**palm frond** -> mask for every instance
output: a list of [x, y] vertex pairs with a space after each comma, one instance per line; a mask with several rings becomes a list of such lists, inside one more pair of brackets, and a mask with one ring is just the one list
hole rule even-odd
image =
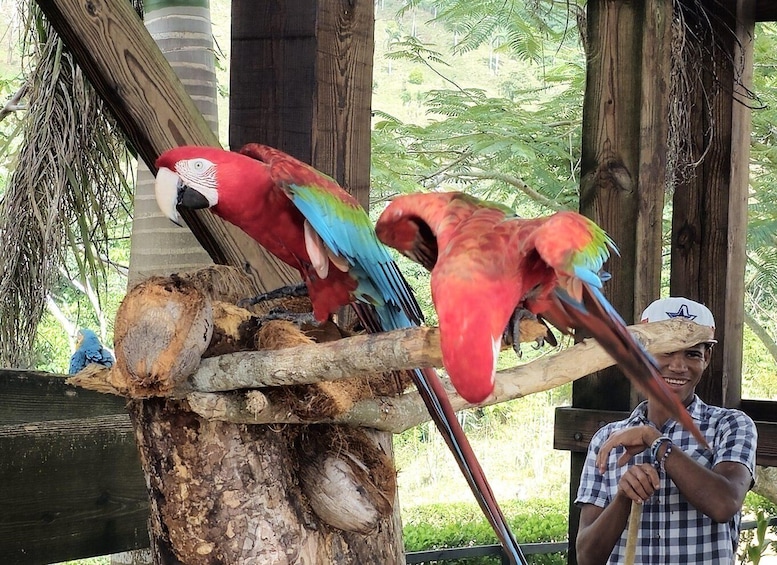
[[98, 290], [105, 273], [101, 256], [106, 256], [110, 241], [125, 224], [132, 190], [126, 173], [131, 170], [123, 137], [70, 54], [33, 2], [28, 7], [28, 34], [25, 40], [29, 89], [27, 96], [29, 108], [23, 124], [22, 140], [17, 163], [0, 206], [0, 321], [0, 366], [25, 366], [30, 365], [36, 329], [44, 310], [48, 289], [70, 253], [77, 266], [77, 278]]

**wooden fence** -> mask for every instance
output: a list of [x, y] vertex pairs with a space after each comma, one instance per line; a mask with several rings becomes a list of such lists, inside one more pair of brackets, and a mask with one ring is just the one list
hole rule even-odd
[[[147, 495], [130, 421], [122, 398], [93, 392], [67, 385], [64, 377], [41, 372], [0, 369], [0, 552], [3, 564], [34, 565], [119, 552], [148, 546], [146, 524], [148, 509]], [[556, 448], [582, 450], [602, 423], [623, 416], [619, 413], [597, 412], [592, 416], [570, 408], [559, 408], [556, 417]], [[408, 553], [408, 563], [499, 554], [499, 546], [479, 547]], [[776, 424], [759, 421], [758, 425], [764, 441], [759, 447], [759, 464], [775, 465], [774, 440]], [[565, 550], [565, 544], [528, 544], [531, 553], [547, 553]], [[745, 408], [754, 418], [764, 417], [759, 403], [750, 401]]]
[[65, 377], [43, 373], [13, 370], [0, 370], [0, 554], [6, 564], [38, 564], [112, 553], [148, 546], [146, 523], [148, 512], [147, 495], [130, 422], [123, 399], [66, 385]]

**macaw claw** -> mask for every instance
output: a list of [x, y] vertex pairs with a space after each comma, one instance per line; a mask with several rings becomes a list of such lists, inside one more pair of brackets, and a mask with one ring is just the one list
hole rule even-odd
[[519, 307], [515, 309], [510, 318], [503, 334], [503, 343], [511, 346], [519, 358], [522, 356], [521, 343], [535, 341], [535, 348], [543, 347], [546, 342], [555, 347], [557, 344], [555, 337], [541, 318], [539, 318], [527, 309]]
[[237, 302], [237, 307], [246, 308], [260, 303], [283, 298], [288, 298], [308, 296], [308, 289], [305, 283], [303, 282], [295, 285], [288, 285], [253, 297], [242, 299]]

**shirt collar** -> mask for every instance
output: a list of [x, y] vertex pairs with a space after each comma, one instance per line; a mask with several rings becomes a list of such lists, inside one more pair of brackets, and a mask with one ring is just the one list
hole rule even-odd
[[[701, 400], [695, 393], [692, 400], [686, 408], [692, 418], [693, 419], [699, 421], [703, 420], [709, 406]], [[649, 420], [647, 414], [647, 399], [635, 407], [628, 420], [630, 424], [638, 425], [642, 424], [653, 425]]]

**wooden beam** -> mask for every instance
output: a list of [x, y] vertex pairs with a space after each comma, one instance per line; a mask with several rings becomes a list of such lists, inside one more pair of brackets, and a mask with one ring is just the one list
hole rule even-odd
[[777, 21], [777, 3], [772, 0], [757, 0], [756, 2], [754, 18], [756, 22], [770, 22]]
[[[588, 410], [569, 407], [556, 408], [554, 430], [554, 449], [565, 450], [580, 453], [585, 453], [594, 434], [603, 426], [608, 423], [627, 418], [631, 412], [624, 411]], [[769, 466], [777, 466], [777, 422], [767, 422], [755, 420], [758, 433], [758, 441], [756, 461], [758, 465]]]
[[661, 284], [663, 234], [662, 227], [667, 179], [667, 141], [669, 134], [670, 90], [672, 55], [673, 0], [647, 0], [643, 14], [645, 25], [642, 34], [642, 46], [641, 63], [638, 73], [641, 83], [639, 162], [638, 183], [636, 189], [638, 196], [634, 259], [635, 269], [633, 295], [633, 312], [623, 311], [624, 316], [637, 322], [639, 314], [659, 295]]
[[123, 399], [91, 391], [65, 383], [68, 375], [57, 375], [35, 371], [0, 369], [0, 426], [50, 420], [70, 420], [101, 415], [126, 414], [125, 403]]
[[734, 61], [742, 61], [738, 80], [734, 80], [733, 87], [734, 102], [732, 106], [730, 166], [730, 186], [728, 196], [726, 235], [727, 266], [725, 281], [724, 341], [722, 361], [721, 381], [725, 384], [723, 406], [740, 407], [742, 393], [743, 341], [745, 310], [744, 300], [745, 290], [745, 271], [747, 259], [747, 239], [750, 157], [752, 125], [752, 111], [748, 103], [753, 86], [754, 56], [754, 24], [755, 0], [738, 0], [736, 16], [736, 40], [733, 45]]
[[23, 564], [48, 563], [145, 547], [148, 543], [146, 529], [148, 502], [144, 479], [140, 467], [131, 424], [126, 414], [81, 419], [0, 426], [0, 505], [0, 552], [5, 562]]
[[67, 559], [111, 553], [147, 546], [146, 522], [148, 514], [145, 486], [124, 399], [65, 384], [66, 376], [30, 371], [3, 369], [0, 373], [0, 534], [0, 554], [9, 562], [24, 564], [59, 562]]
[[[620, 248], [620, 255], [612, 256], [605, 267], [614, 275], [604, 288], [607, 298], [627, 322], [633, 321], [635, 280], [637, 273], [636, 256], [639, 203], [639, 186], [641, 119], [635, 108], [640, 108], [642, 83], [640, 76], [643, 28], [643, 3], [612, 2], [595, 0], [587, 2], [587, 52], [598, 56], [587, 58], [586, 74], [587, 78], [583, 110], [583, 134], [581, 156], [580, 211], [594, 220], [606, 230]], [[616, 369], [599, 372], [573, 385], [573, 405], [586, 408], [625, 409], [630, 405], [631, 391], [628, 383]]]
[[[219, 146], [218, 140], [184, 89], [180, 81], [159, 50], [130, 3], [125, 0], [106, 0], [85, 2], [80, 0], [38, 0], [39, 5], [49, 21], [74, 55], [79, 65], [103, 99], [138, 153], [152, 171], [156, 171], [154, 164], [158, 155], [166, 149], [185, 144]], [[294, 272], [265, 251], [240, 230], [207, 212], [182, 211], [185, 221], [214, 262], [240, 267], [248, 273], [258, 290], [274, 289], [296, 279]]]

